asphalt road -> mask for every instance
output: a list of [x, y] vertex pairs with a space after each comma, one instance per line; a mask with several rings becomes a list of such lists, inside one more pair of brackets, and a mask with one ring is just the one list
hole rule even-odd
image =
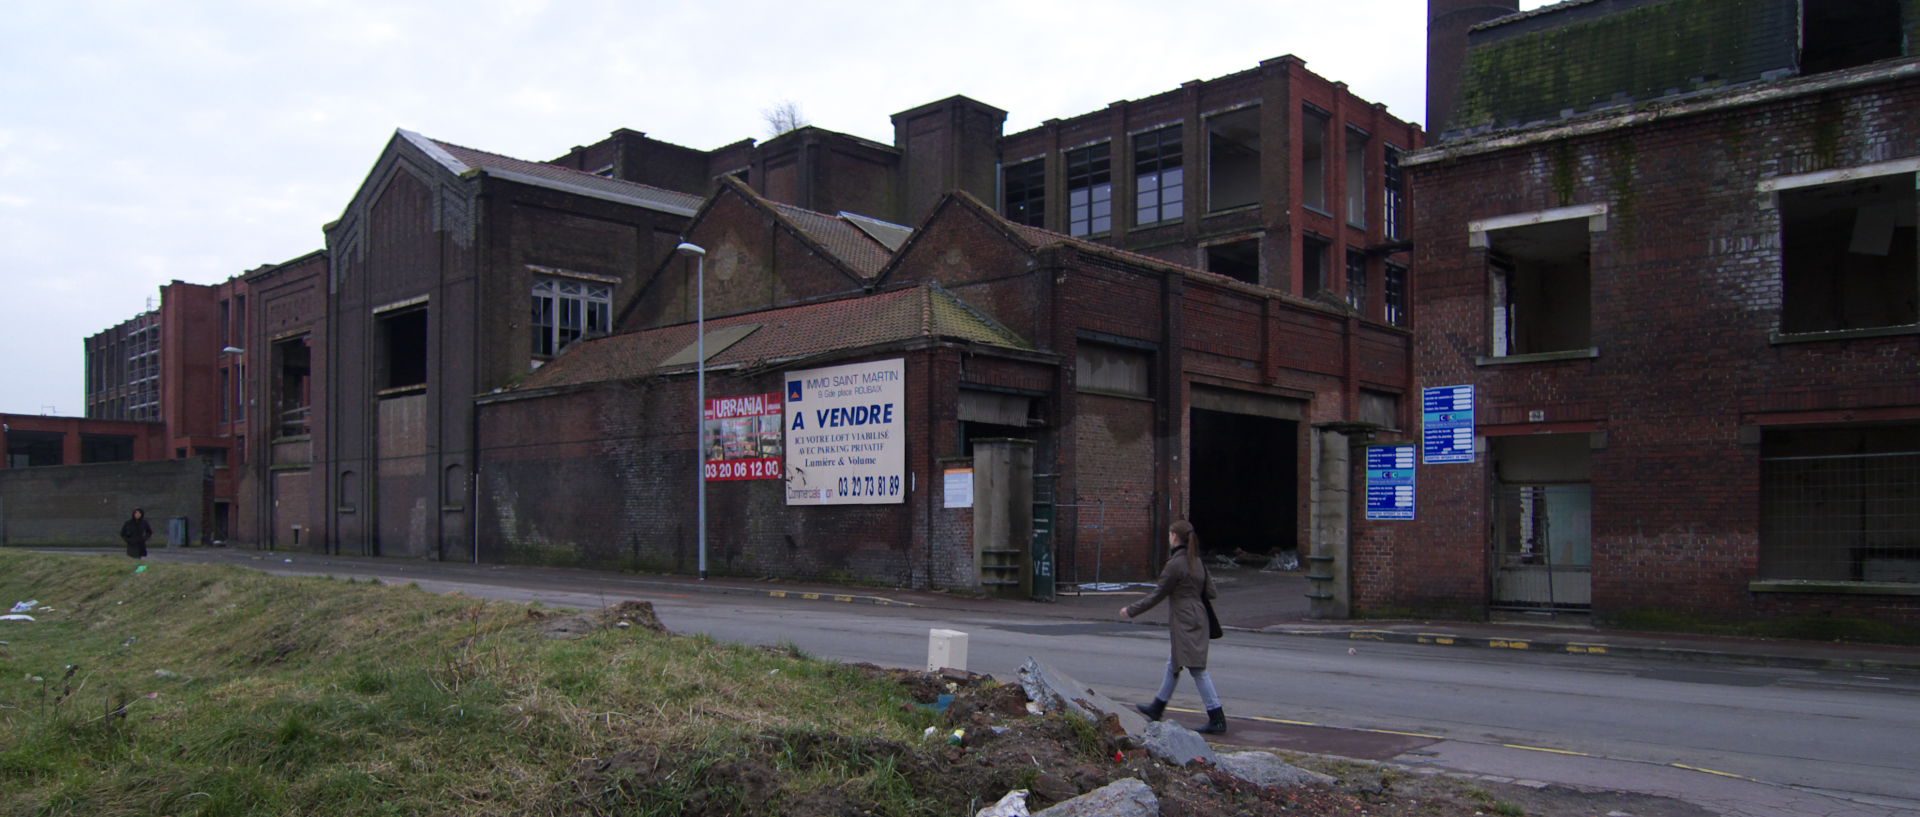
[[[1212, 671], [1233, 724], [1228, 741], [1398, 763], [1413, 767], [1676, 797], [1727, 815], [1920, 815], [1920, 675], [1700, 664], [1657, 660], [1455, 649], [1235, 632], [1213, 645]], [[1029, 657], [1037, 657], [1123, 702], [1150, 698], [1168, 653], [1163, 628], [1119, 621], [1077, 621], [983, 612], [860, 605], [707, 593], [584, 587], [530, 577], [485, 576], [485, 583], [424, 575], [403, 576], [428, 590], [587, 609], [632, 596], [650, 600], [669, 629], [746, 643], [789, 644], [818, 657], [904, 667], [924, 666], [930, 627], [969, 632], [969, 669], [1009, 679]], [[304, 560], [252, 562], [271, 572], [368, 576], [366, 564], [345, 568]], [[1176, 718], [1195, 726], [1204, 720], [1189, 682], [1175, 696]]]

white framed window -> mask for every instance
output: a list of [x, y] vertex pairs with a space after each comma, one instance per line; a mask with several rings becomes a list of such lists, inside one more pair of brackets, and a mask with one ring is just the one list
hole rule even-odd
[[610, 284], [552, 278], [536, 279], [532, 289], [532, 355], [542, 358], [556, 356], [577, 340], [605, 334], [609, 331], [612, 289]]

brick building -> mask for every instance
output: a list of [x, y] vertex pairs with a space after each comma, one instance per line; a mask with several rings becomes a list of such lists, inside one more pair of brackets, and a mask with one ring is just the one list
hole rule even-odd
[[163, 444], [154, 459], [206, 458], [213, 467], [213, 505], [204, 519], [195, 519], [195, 539], [220, 542], [236, 536], [249, 539], [244, 509], [251, 500], [247, 445], [250, 408], [255, 401], [248, 387], [245, 345], [248, 336], [247, 285], [237, 276], [217, 285], [202, 285], [175, 281], [160, 288], [159, 306], [85, 340], [87, 419], [157, 423], [163, 430]]
[[253, 465], [242, 478], [240, 540], [271, 548], [317, 545], [326, 542], [326, 477], [317, 470], [316, 451], [325, 451], [328, 327], [327, 254], [317, 251], [280, 264], [263, 266], [244, 274], [243, 281], [252, 298], [254, 313], [245, 348], [256, 363], [248, 372], [245, 386], [253, 412], [251, 446], [240, 455]]
[[1302, 297], [1345, 303], [1367, 318], [1393, 323], [1405, 321], [1407, 197], [1399, 157], [1425, 144], [1423, 131], [1307, 69], [1297, 57], [1283, 56], [1228, 77], [1189, 82], [1174, 90], [1008, 135], [1002, 141], [1001, 212], [1010, 220], [1118, 247]]
[[[1005, 220], [969, 194], [951, 193], [913, 233], [882, 222], [776, 204], [731, 181], [695, 217], [686, 238], [705, 249], [709, 396], [725, 399], [780, 392], [786, 372], [898, 358], [906, 381], [904, 488], [892, 501], [831, 507], [796, 505], [787, 494], [803, 476], [710, 482], [712, 557], [720, 571], [972, 589], [1020, 586], [1026, 558], [976, 527], [1025, 513], [1051, 525], [1061, 580], [1139, 579], [1151, 574], [1171, 519], [1191, 515], [1220, 550], [1299, 549], [1323, 494], [1344, 496], [1344, 478], [1323, 481], [1311, 465], [1324, 439], [1315, 424], [1347, 422], [1402, 428], [1410, 338], [1405, 332], [1344, 308]], [[481, 398], [478, 559], [690, 570], [696, 533], [687, 512], [693, 501], [693, 315], [686, 261], [670, 260], [657, 271], [626, 320], [636, 331], [585, 343], [502, 393]], [[984, 482], [980, 446], [1019, 437], [1027, 482], [1006, 494], [1006, 507], [947, 508], [943, 481], [968, 468]]]
[[1354, 539], [1353, 595], [1362, 607], [1418, 607], [1477, 614], [1489, 608], [1579, 609], [1607, 618], [1654, 610], [1723, 619], [1809, 613], [1920, 624], [1920, 267], [1916, 266], [1915, 193], [1920, 151], [1920, 62], [1907, 51], [1920, 29], [1920, 3], [1669, 0], [1564, 3], [1479, 24], [1470, 34], [1444, 139], [1404, 160], [1421, 205], [1413, 221], [1415, 363], [1419, 387], [1473, 387], [1472, 462], [1420, 465], [1418, 520], [1365, 523]]

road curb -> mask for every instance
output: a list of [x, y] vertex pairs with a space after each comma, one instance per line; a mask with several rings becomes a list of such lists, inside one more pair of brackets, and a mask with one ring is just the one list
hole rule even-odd
[[1723, 651], [1675, 647], [1618, 644], [1557, 638], [1526, 638], [1510, 636], [1480, 636], [1438, 632], [1413, 632], [1377, 629], [1302, 628], [1274, 625], [1256, 631], [1290, 636], [1328, 638], [1348, 641], [1509, 650], [1519, 652], [1611, 657], [1650, 658], [1677, 661], [1753, 665], [1793, 668], [1862, 671], [1885, 670], [1920, 671], [1920, 655], [1910, 660], [1885, 660], [1861, 658], [1838, 658]]
[[829, 591], [809, 591], [785, 589], [765, 589], [725, 585], [659, 582], [628, 582], [634, 586], [659, 591], [690, 592], [752, 596], [779, 599], [900, 607], [922, 607], [916, 603], [872, 595], [840, 593]]

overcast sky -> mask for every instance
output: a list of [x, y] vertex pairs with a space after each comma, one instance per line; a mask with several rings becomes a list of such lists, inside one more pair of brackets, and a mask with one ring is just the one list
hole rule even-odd
[[272, 3], [12, 2], [0, 21], [0, 412], [83, 415], [83, 340], [158, 303], [158, 287], [175, 279], [206, 285], [323, 247], [321, 225], [337, 218], [395, 128], [523, 159], [548, 160], [624, 127], [701, 150], [767, 134], [761, 111], [791, 99], [811, 124], [891, 144], [891, 113], [961, 93], [1009, 111], [1007, 133], [1254, 66], [1287, 53], [1404, 119], [1423, 121], [1424, 2], [1420, 0], [1268, 0], [1179, 4], [1117, 0], [1099, 3], [1028, 0], [665, 3], [646, 0], [470, 0], [442, 3], [348, 0], [278, 0]]

